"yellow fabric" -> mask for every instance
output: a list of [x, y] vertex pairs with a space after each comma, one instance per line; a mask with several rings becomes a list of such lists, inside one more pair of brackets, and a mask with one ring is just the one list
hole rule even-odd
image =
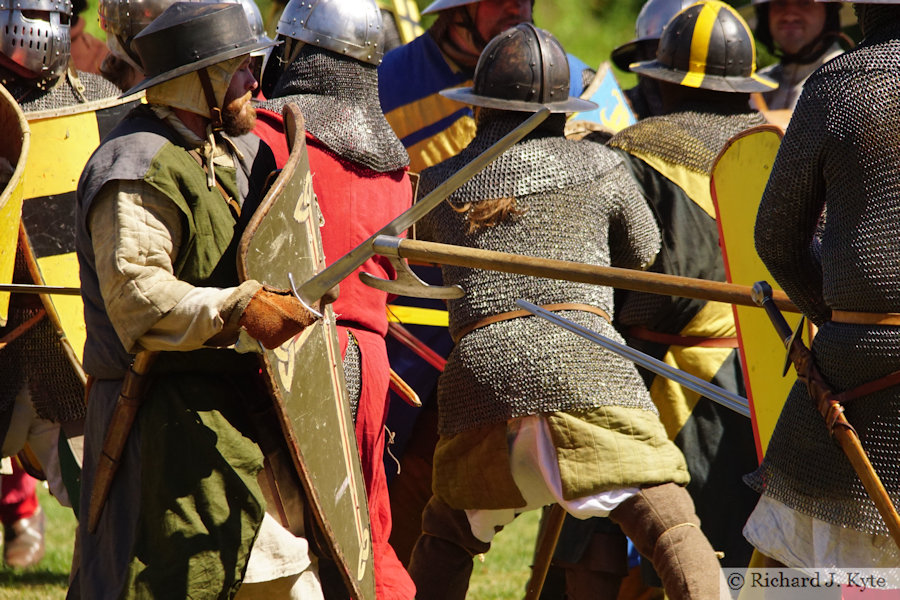
[[[159, 104], [188, 111], [209, 118], [210, 110], [200, 80], [198, 72], [194, 71], [151, 87], [146, 90], [147, 103]], [[247, 55], [243, 55], [206, 67], [212, 86], [218, 109], [223, 107], [226, 93], [233, 75], [245, 59]]]
[[[675, 438], [690, 416], [700, 396], [696, 392], [686, 389], [678, 383], [661, 376], [656, 376], [651, 385], [650, 394], [660, 413], [660, 418], [671, 440]], [[663, 362], [707, 381], [712, 379], [734, 350], [730, 348], [719, 348], [670, 346], [663, 358]], [[717, 337], [731, 337], [736, 335], [733, 313], [730, 305], [717, 302], [708, 302], [680, 332], [682, 336]]]
[[[606, 406], [579, 413], [554, 412], [543, 415], [549, 427], [551, 438], [556, 448], [564, 499], [569, 500], [627, 487], [642, 487], [671, 482], [684, 485], [690, 480], [683, 455], [669, 440], [657, 416], [644, 410], [615, 406]], [[433, 492], [450, 506], [460, 509], [498, 509], [523, 507], [525, 503], [512, 477], [509, 459], [509, 434], [506, 422], [440, 438], [434, 456]]]
[[715, 220], [716, 216], [714, 204], [711, 196], [709, 175], [692, 170], [682, 165], [670, 162], [659, 156], [651, 153], [644, 153], [639, 150], [629, 152], [641, 159], [679, 187], [701, 208], [711, 217]]
[[456, 155], [470, 143], [475, 136], [476, 128], [474, 119], [468, 116], [464, 116], [455, 121], [450, 127], [435, 135], [410, 146], [407, 150], [410, 157], [410, 170], [415, 173], [419, 173], [426, 168], [437, 164]]
[[387, 305], [387, 315], [388, 321], [400, 323], [406, 325], [421, 325], [441, 327], [448, 327], [449, 323], [449, 316], [447, 311], [443, 310], [401, 305]]

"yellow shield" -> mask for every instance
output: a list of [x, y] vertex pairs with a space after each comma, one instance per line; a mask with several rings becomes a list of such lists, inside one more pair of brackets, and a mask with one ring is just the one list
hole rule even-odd
[[[7, 284], [12, 282], [24, 188], [24, 180], [23, 176], [27, 157], [29, 153], [30, 131], [25, 117], [17, 103], [4, 87], [0, 85], [0, 156], [5, 162], [0, 167], [4, 179], [9, 176], [0, 194], [0, 283]], [[10, 296], [9, 292], [0, 292], [0, 327], [7, 325]]]

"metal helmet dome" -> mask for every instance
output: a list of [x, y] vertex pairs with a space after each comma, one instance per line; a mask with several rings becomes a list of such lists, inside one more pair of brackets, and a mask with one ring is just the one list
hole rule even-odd
[[681, 11], [667, 23], [661, 36], [655, 60], [632, 63], [630, 71], [656, 79], [688, 87], [738, 93], [762, 92], [777, 88], [778, 84], [767, 77], [758, 75], [756, 71], [756, 53], [754, 39], [746, 22], [731, 6], [718, 0], [703, 0]]
[[444, 96], [467, 104], [510, 111], [534, 112], [545, 106], [555, 113], [586, 111], [594, 109], [596, 105], [592, 102], [569, 96], [569, 69], [566, 54], [561, 45], [552, 34], [529, 23], [521, 23], [500, 34], [490, 41], [481, 54], [475, 70], [473, 86], [441, 91]]
[[70, 30], [69, 25], [73, 12], [71, 0], [0, 0], [0, 52], [8, 59], [25, 69], [36, 74], [44, 81], [55, 81], [67, 70], [70, 53]]
[[[98, 13], [100, 26], [107, 34], [115, 39], [115, 44], [112, 49], [114, 54], [119, 48], [138, 66], [140, 61], [132, 46], [132, 40], [166, 9], [178, 0], [99, 0], [98, 7]], [[199, 2], [209, 0], [181, 0]]]
[[627, 71], [629, 65], [638, 58], [639, 45], [651, 43], [655, 46], [660, 38], [665, 25], [679, 12], [693, 3], [697, 0], [647, 0], [642, 7], [635, 22], [635, 34], [632, 40], [614, 49], [611, 54], [611, 58], [614, 64], [623, 71]]
[[281, 35], [352, 57], [363, 62], [379, 65], [383, 56], [383, 51], [381, 47], [382, 25], [382, 17], [375, 0], [290, 0], [286, 6], [277, 25], [277, 33]]
[[176, 2], [168, 8], [133, 40], [134, 48], [144, 66], [145, 79], [124, 94], [129, 95], [194, 71], [274, 45], [273, 41], [260, 41], [252, 32], [241, 7], [232, 3]]

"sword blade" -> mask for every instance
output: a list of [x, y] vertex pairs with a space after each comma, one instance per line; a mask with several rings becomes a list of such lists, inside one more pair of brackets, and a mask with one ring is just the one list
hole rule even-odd
[[666, 364], [646, 354], [569, 320], [534, 304], [523, 300], [517, 300], [516, 305], [565, 329], [570, 331], [655, 373], [672, 380], [691, 390], [696, 392], [746, 417], [751, 417], [747, 399], [709, 382]]
[[402, 213], [344, 256], [297, 288], [295, 292], [299, 299], [310, 307], [322, 297], [325, 293], [351, 274], [369, 258], [375, 255], [371, 242], [380, 235], [399, 236], [443, 201], [473, 176], [484, 168], [506, 150], [519, 141], [532, 131], [550, 115], [549, 109], [542, 108], [509, 133], [492, 145], [464, 167], [450, 177], [428, 194], [413, 204], [411, 208]]
[[0, 284], [0, 292], [35, 294], [70, 295], [81, 295], [81, 288], [55, 286], [24, 284]]

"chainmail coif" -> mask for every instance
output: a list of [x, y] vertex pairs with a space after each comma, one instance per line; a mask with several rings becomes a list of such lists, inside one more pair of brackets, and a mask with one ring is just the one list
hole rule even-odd
[[[659, 235], [653, 217], [620, 159], [602, 145], [564, 139], [560, 133], [540, 131], [515, 144], [418, 223], [423, 237], [455, 245], [596, 264], [640, 268], [650, 264], [659, 246]], [[448, 435], [521, 416], [555, 411], [578, 411], [606, 405], [628, 406], [657, 413], [634, 365], [590, 342], [536, 317], [521, 317], [486, 326], [464, 335], [452, 352], [439, 381], [439, 433]], [[449, 302], [451, 334], [457, 335], [461, 328], [484, 317], [518, 309], [514, 302], [520, 298], [539, 304], [584, 303], [613, 312], [612, 288], [450, 266], [442, 268], [445, 283], [462, 285], [467, 295]], [[529, 116], [495, 117], [481, 122], [475, 140], [457, 156], [422, 172], [419, 193], [427, 193]], [[469, 231], [467, 214], [455, 210], [467, 203], [513, 196], [521, 213], [492, 226]], [[562, 315], [622, 342], [621, 337], [603, 317], [584, 311], [561, 311]]]
[[301, 49], [297, 57], [286, 67], [272, 93], [273, 97], [260, 106], [278, 113], [287, 103], [297, 103], [304, 117], [306, 129], [331, 150], [346, 159], [382, 173], [396, 170], [409, 165], [409, 156], [382, 113], [378, 93], [377, 67], [306, 43]]
[[[823, 66], [808, 80], [778, 154], [758, 214], [755, 233], [757, 250], [774, 278], [806, 314], [821, 326], [812, 345], [821, 374], [838, 391], [847, 390], [892, 372], [900, 366], [900, 327], [845, 324], [829, 322], [831, 309], [879, 313], [900, 311], [900, 243], [896, 231], [900, 212], [900, 147], [895, 141], [900, 133], [900, 98], [897, 93], [900, 76], [900, 18], [896, 7], [866, 7], [860, 14], [866, 36], [860, 45]], [[887, 528], [840, 449], [831, 439], [804, 386], [796, 385], [787, 399], [760, 469], [746, 479], [754, 488], [800, 512], [831, 523], [865, 532], [887, 535]], [[900, 502], [900, 386], [847, 403], [845, 415], [859, 433], [862, 444], [895, 504]], [[820, 216], [826, 206], [828, 217], [824, 222], [819, 257], [813, 242]]]
[[[4, 84], [8, 90], [19, 103], [26, 114], [40, 111], [63, 108], [79, 104], [83, 101], [65, 74], [49, 89], [42, 89], [30, 84], [22, 83], [21, 79], [12, 80]], [[83, 88], [79, 91], [83, 96], [85, 101], [89, 102], [106, 98], [115, 98], [119, 96], [121, 91], [103, 77], [90, 73], [78, 72], [76, 82]]]

